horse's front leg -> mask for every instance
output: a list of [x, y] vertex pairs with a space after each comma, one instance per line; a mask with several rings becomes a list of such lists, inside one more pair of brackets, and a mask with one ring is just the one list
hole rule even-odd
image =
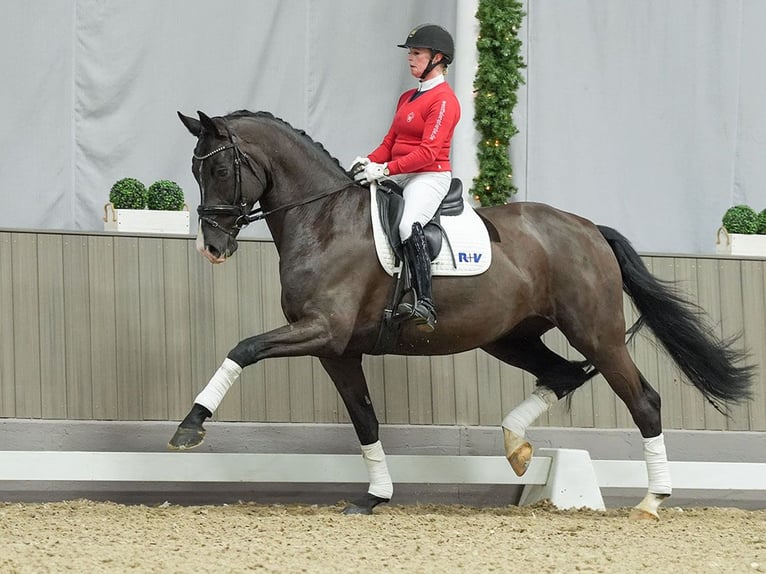
[[194, 448], [203, 442], [205, 431], [203, 424], [216, 410], [231, 387], [238, 378], [243, 368], [269, 357], [302, 356], [316, 354], [319, 350], [328, 348], [332, 339], [324, 322], [318, 319], [306, 319], [241, 341], [231, 351], [203, 390], [198, 394], [190, 411], [180, 424], [168, 444], [171, 449], [182, 450]]
[[369, 478], [369, 488], [366, 494], [350, 503], [344, 510], [344, 514], [372, 514], [373, 508], [383, 502], [388, 502], [393, 494], [393, 486], [382, 445], [379, 439], [379, 424], [370, 397], [359, 355], [354, 357], [326, 358], [319, 359], [333, 381], [346, 407], [360, 442], [364, 461], [367, 467]]

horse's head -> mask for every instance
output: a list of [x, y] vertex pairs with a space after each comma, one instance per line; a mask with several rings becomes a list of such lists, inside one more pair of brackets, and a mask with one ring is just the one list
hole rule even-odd
[[237, 250], [236, 237], [241, 229], [253, 220], [250, 216], [254, 205], [265, 190], [265, 173], [241, 148], [242, 143], [221, 118], [211, 118], [199, 111], [199, 120], [179, 114], [180, 119], [187, 128], [198, 140], [193, 156], [192, 167], [193, 174], [199, 185], [201, 197], [198, 209], [199, 220], [196, 249], [212, 263], [222, 263]]

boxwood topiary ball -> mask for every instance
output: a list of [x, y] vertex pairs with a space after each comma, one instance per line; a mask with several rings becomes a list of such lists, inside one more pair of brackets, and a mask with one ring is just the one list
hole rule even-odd
[[117, 181], [112, 187], [110, 191], [109, 199], [116, 209], [145, 209], [147, 201], [147, 190], [143, 183], [133, 178], [124, 178]]
[[159, 180], [150, 185], [148, 189], [148, 196], [147, 205], [150, 210], [156, 210], [179, 211], [183, 208], [185, 201], [184, 193], [180, 186], [175, 182], [168, 180]]
[[766, 208], [758, 214], [757, 219], [758, 227], [756, 233], [758, 234], [762, 234], [766, 235]]
[[758, 214], [750, 207], [746, 205], [737, 205], [728, 209], [724, 215], [722, 221], [724, 227], [729, 233], [744, 234], [755, 234], [758, 228]]

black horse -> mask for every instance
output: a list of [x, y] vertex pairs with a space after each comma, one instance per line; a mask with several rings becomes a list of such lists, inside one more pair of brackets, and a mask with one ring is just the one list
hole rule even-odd
[[[491, 232], [492, 266], [476, 277], [434, 277], [433, 291], [440, 310], [437, 331], [426, 334], [407, 324], [385, 352], [404, 355], [443, 355], [478, 348], [537, 377], [537, 390], [503, 420], [506, 455], [515, 473], [523, 474], [532, 456], [532, 447], [524, 438], [525, 428], [549, 407], [600, 372], [626, 405], [643, 438], [650, 489], [634, 512], [634, 516], [656, 518], [659, 505], [671, 489], [661, 425], [659, 396], [642, 375], [627, 352], [622, 290], [630, 296], [642, 317], [629, 333], [646, 324], [696, 388], [721, 409], [749, 397], [752, 368], [741, 364], [744, 355], [729, 341], [720, 341], [706, 328], [698, 309], [651, 275], [629, 242], [619, 232], [542, 204], [514, 203], [477, 210]], [[369, 491], [345, 510], [369, 514], [376, 505], [392, 498], [393, 488], [379, 440], [377, 421], [362, 368], [362, 355], [382, 352], [376, 346], [384, 310], [391, 296], [391, 282], [377, 260], [371, 228], [370, 192], [359, 186], [327, 151], [303, 132], [268, 113], [241, 111], [212, 119], [199, 111], [199, 120], [179, 114], [184, 125], [198, 139], [191, 167], [200, 187], [198, 250], [213, 263], [222, 263], [236, 252], [239, 229], [256, 219], [265, 218], [279, 253], [282, 307], [288, 323], [280, 328], [244, 339], [234, 347], [198, 398], [169, 443], [171, 448], [188, 449], [202, 443], [205, 423], [243, 368], [270, 357], [317, 356], [342, 397], [361, 444], [370, 479]], [[586, 359], [581, 362], [568, 361], [545, 346], [540, 337], [555, 326]]]

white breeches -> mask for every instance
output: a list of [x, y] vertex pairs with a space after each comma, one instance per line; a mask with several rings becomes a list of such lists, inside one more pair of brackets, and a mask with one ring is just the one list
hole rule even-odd
[[413, 223], [418, 222], [424, 227], [431, 219], [449, 190], [452, 177], [451, 172], [421, 172], [423, 173], [401, 174], [392, 176], [389, 178], [403, 188], [404, 209], [399, 228], [400, 237], [403, 242], [410, 237]]

